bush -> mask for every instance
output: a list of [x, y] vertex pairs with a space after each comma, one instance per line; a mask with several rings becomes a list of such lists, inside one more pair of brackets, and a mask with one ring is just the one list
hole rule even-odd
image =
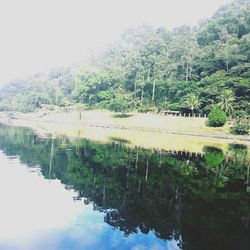
[[212, 167], [213, 168], [217, 167], [222, 163], [224, 159], [224, 155], [222, 150], [212, 147], [204, 147], [203, 151], [205, 152], [205, 157], [204, 155], [205, 161], [208, 167]]
[[215, 107], [215, 109], [214, 107], [210, 113], [209, 112], [208, 118], [209, 126], [215, 127], [219, 127], [224, 125], [227, 121], [227, 117], [225, 112], [220, 109], [219, 107]]
[[179, 103], [169, 103], [168, 108], [170, 110], [178, 111], [186, 107], [184, 107], [184, 106]]
[[109, 110], [122, 113], [123, 115], [127, 113], [127, 112], [131, 110], [134, 104], [133, 102], [132, 95], [124, 92], [118, 92], [114, 98], [111, 101], [108, 106]]
[[77, 103], [73, 105], [73, 108], [77, 110], [82, 111], [87, 110], [87, 106], [85, 104], [81, 103]]
[[247, 112], [243, 110], [237, 110], [233, 112], [233, 116], [234, 118], [243, 117], [247, 115]]
[[145, 105], [140, 105], [142, 106], [138, 107], [137, 111], [141, 113], [153, 112], [153, 113], [157, 112], [157, 108], [155, 106]]
[[241, 118], [237, 119], [233, 126], [232, 125], [231, 131], [233, 134], [246, 135], [249, 133], [250, 127], [249, 122], [249, 118], [248, 120], [245, 116], [245, 118]]

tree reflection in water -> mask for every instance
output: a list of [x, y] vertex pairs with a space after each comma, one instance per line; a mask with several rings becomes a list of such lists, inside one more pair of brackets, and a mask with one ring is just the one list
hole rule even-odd
[[122, 231], [126, 237], [139, 231], [145, 233], [154, 232], [157, 237], [163, 240], [172, 239], [180, 240], [182, 249], [247, 249], [250, 244], [249, 216], [250, 212], [249, 180], [249, 160], [247, 154], [247, 146], [235, 144], [229, 145], [230, 156], [225, 156], [221, 150], [209, 147], [204, 147], [204, 155], [198, 157], [194, 154], [186, 154], [182, 153], [173, 155], [163, 151], [139, 149], [125, 146], [122, 141], [105, 144], [85, 140], [64, 138], [50, 139], [41, 139], [29, 129], [17, 128], [12, 128], [0, 126], [0, 148], [8, 155], [19, 155], [21, 161], [31, 166], [40, 165], [42, 173], [46, 178], [58, 179], [69, 188], [76, 190], [78, 194], [74, 199], [83, 199], [85, 203], [93, 203], [95, 210], [105, 211], [104, 221], [113, 227]]

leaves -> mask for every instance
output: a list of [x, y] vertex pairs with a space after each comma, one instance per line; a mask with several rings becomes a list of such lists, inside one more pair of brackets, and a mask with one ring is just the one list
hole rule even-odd
[[186, 25], [174, 28], [171, 32], [162, 27], [156, 28], [149, 25], [142, 25], [130, 29], [121, 35], [120, 39], [109, 46], [106, 50], [90, 59], [88, 63], [83, 66], [75, 65], [68, 67], [53, 68], [46, 74], [37, 74], [21, 81], [14, 81], [3, 87], [0, 92], [0, 110], [11, 110], [32, 111], [45, 103], [62, 106], [68, 104], [82, 103], [89, 108], [111, 108], [119, 105], [119, 101], [124, 104], [120, 93], [124, 94], [125, 101], [129, 96], [129, 101], [136, 105], [129, 105], [137, 110], [160, 110], [168, 100], [168, 108], [183, 110], [189, 109], [194, 111], [206, 113], [210, 112], [214, 105], [218, 105], [228, 115], [236, 116], [241, 113], [250, 114], [249, 100], [250, 96], [250, 26], [249, 18], [250, 8], [249, 1], [235, 0], [233, 2], [221, 7], [210, 19], [203, 20], [198, 27], [192, 28]]

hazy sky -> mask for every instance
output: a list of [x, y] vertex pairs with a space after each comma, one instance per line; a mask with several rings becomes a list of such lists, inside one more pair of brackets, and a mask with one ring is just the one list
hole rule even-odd
[[216, 9], [221, 5], [231, 0], [0, 0], [0, 84], [13, 78], [25, 76], [29, 74], [46, 70], [53, 66], [67, 64], [81, 60], [86, 57], [91, 49], [103, 48], [109, 43], [118, 38], [121, 33], [130, 27], [143, 23], [152, 24], [156, 26], [164, 26], [170, 29], [176, 26], [183, 24], [195, 25], [200, 19], [211, 16]]

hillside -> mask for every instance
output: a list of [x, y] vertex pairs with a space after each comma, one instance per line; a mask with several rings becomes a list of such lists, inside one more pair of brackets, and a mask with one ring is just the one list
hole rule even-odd
[[37, 74], [25, 79], [13, 81], [3, 86], [0, 92], [0, 111], [13, 111], [31, 112], [45, 104], [64, 106], [74, 105], [88, 109], [104, 108], [116, 111], [136, 110], [141, 112], [152, 111], [158, 111], [164, 109], [177, 110], [187, 113], [195, 112], [201, 114], [207, 114], [213, 106], [218, 105], [229, 115], [242, 116], [250, 114], [250, 15], [250, 0], [234, 0], [233, 2], [222, 7], [209, 19], [201, 21], [198, 27], [181, 26], [169, 31], [162, 27], [155, 27], [144, 25], [131, 29], [121, 35], [121, 38], [100, 54], [90, 59], [88, 65], [84, 65], [84, 70], [78, 65], [52, 69], [48, 74]]

